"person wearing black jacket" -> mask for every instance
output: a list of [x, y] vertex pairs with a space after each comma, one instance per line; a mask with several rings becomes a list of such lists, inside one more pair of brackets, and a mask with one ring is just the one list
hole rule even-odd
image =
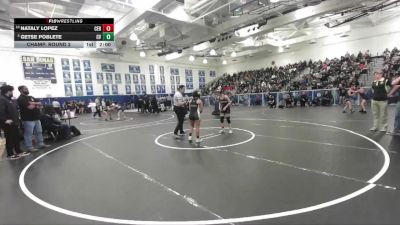
[[12, 160], [20, 158], [21, 156], [25, 156], [31, 154], [26, 152], [22, 152], [20, 148], [19, 120], [19, 116], [16, 105], [12, 100], [13, 93], [14, 87], [7, 85], [5, 85], [0, 88], [1, 89], [0, 104], [0, 127], [4, 132], [6, 140], [7, 157]]
[[300, 97], [300, 105], [301, 107], [305, 107], [306, 106], [306, 102], [310, 107], [310, 103], [309, 102], [307, 93], [303, 91]]

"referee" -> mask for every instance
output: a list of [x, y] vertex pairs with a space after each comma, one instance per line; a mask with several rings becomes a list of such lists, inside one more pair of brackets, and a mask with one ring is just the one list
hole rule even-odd
[[[185, 135], [185, 132], [183, 130], [183, 125], [185, 116], [187, 111], [186, 106], [186, 102], [184, 101], [183, 94], [185, 91], [185, 87], [184, 85], [180, 85], [179, 87], [178, 85], [178, 89], [173, 98], [174, 106], [174, 112], [175, 112], [177, 116], [178, 122], [174, 131], [174, 134], [175, 138], [179, 138], [179, 136], [180, 135], [181, 136]], [[180, 134], [178, 135], [178, 131], [180, 131]]]

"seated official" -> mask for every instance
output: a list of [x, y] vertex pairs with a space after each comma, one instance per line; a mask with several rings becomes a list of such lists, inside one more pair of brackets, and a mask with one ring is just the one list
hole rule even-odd
[[321, 98], [321, 105], [324, 106], [330, 106], [332, 105], [332, 101], [333, 97], [331, 93], [329, 91], [325, 91]]
[[293, 101], [291, 94], [287, 94], [285, 99], [286, 107], [287, 108], [288, 108], [292, 107]]
[[305, 107], [306, 103], [310, 106], [309, 99], [308, 101], [308, 96], [306, 92], [303, 92], [300, 97], [300, 105], [301, 107]]
[[268, 98], [268, 104], [270, 108], [276, 108], [276, 101], [274, 96], [273, 95], [269, 95]]
[[50, 106], [46, 107], [45, 106], [44, 112], [41, 116], [40, 120], [42, 125], [42, 128], [44, 132], [52, 132], [55, 136], [57, 140], [67, 139], [71, 137], [72, 135], [76, 136], [81, 135], [81, 132], [74, 126], [70, 126], [66, 124], [64, 124], [59, 120], [55, 117], [56, 113], [54, 109]]

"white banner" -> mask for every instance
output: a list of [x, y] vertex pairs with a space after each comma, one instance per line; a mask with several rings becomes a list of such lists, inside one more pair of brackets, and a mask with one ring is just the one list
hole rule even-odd
[[50, 89], [51, 87], [51, 81], [49, 80], [33, 80], [33, 89]]

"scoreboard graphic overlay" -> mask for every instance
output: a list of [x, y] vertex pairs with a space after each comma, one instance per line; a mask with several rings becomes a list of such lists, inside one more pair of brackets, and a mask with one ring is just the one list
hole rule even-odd
[[114, 33], [114, 18], [14, 18], [14, 47], [17, 48], [115, 48]]

